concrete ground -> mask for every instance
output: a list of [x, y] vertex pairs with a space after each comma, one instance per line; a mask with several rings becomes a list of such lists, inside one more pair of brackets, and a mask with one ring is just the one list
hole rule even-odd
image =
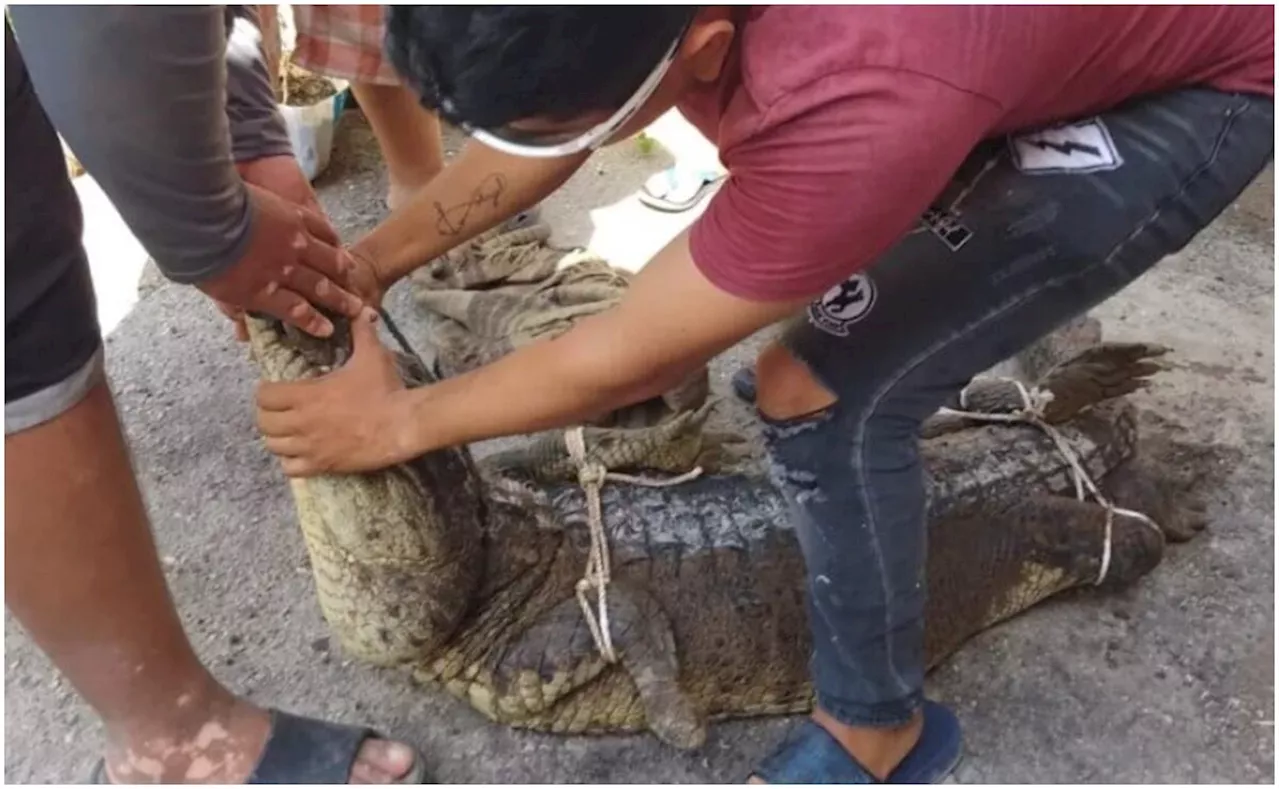
[[[1190, 544], [1173, 547], [1153, 574], [1122, 594], [1067, 594], [973, 640], [929, 679], [930, 694], [955, 706], [966, 729], [967, 755], [956, 780], [981, 783], [1272, 782], [1274, 773], [1273, 436], [1273, 182], [1270, 172], [1196, 242], [1098, 311], [1109, 338], [1157, 341], [1175, 348], [1174, 366], [1140, 402], [1182, 441], [1213, 446], [1230, 461], [1212, 501], [1210, 530]], [[329, 648], [285, 480], [258, 440], [250, 408], [255, 373], [219, 313], [195, 291], [166, 284], [143, 268], [144, 257], [85, 179], [78, 180], [89, 211], [89, 240], [108, 339], [109, 373], [129, 435], [171, 586], [196, 648], [222, 679], [251, 698], [299, 712], [370, 723], [420, 744], [441, 782], [735, 782], [782, 737], [790, 721], [770, 720], [717, 725], [702, 751], [679, 754], [648, 737], [568, 738], [521, 733], [488, 723], [470, 709], [436, 692], [415, 688], [400, 674], [351, 663]], [[662, 215], [641, 206], [632, 195], [647, 176], [672, 162], [708, 152], [670, 117], [653, 131], [662, 146], [646, 156], [630, 144], [601, 154], [548, 205], [546, 214], [565, 243], [588, 243], [620, 264], [636, 267], [692, 217]], [[84, 778], [101, 744], [98, 724], [11, 619], [6, 619], [5, 777], [8, 782], [74, 782]], [[346, 114], [335, 162], [318, 186], [345, 238], [353, 239], [381, 218], [384, 181], [375, 148], [357, 113]], [[389, 308], [419, 345], [424, 341], [405, 292], [391, 295]], [[717, 366], [717, 382], [746, 352], [741, 348]]]

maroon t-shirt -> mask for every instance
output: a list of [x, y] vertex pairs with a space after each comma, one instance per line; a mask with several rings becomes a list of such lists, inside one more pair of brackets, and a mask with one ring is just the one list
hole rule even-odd
[[1093, 114], [1135, 96], [1181, 86], [1204, 85], [1223, 90], [1274, 94], [1273, 6], [1076, 6], [783, 6], [740, 9], [738, 41], [720, 82], [681, 101], [679, 110], [715, 144], [731, 176], [691, 231], [692, 252], [699, 269], [719, 288], [747, 299], [774, 300], [813, 296], [867, 266], [907, 232], [979, 141], [1000, 134]]

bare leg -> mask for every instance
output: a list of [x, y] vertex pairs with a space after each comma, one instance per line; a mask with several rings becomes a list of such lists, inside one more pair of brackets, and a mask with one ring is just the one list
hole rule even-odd
[[[114, 780], [130, 782], [243, 782], [257, 762], [269, 728], [266, 712], [234, 696], [202, 667], [183, 631], [161, 573], [143, 505], [109, 390], [101, 382], [78, 404], [57, 418], [5, 438], [6, 455], [22, 461], [5, 463], [6, 603], [29, 634], [100, 716], [106, 728], [108, 770]], [[411, 767], [412, 751], [386, 742], [369, 740], [352, 771], [353, 782], [383, 782], [402, 775]]]
[[389, 188], [387, 206], [394, 211], [443, 169], [443, 149], [438, 118], [423, 108], [411, 90], [401, 85], [384, 85], [356, 82], [351, 88], [375, 134], [388, 168]]

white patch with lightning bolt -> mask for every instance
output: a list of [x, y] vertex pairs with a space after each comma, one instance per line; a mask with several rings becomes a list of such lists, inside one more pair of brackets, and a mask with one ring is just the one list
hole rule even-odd
[[1019, 171], [1029, 174], [1083, 174], [1117, 169], [1124, 163], [1102, 119], [1094, 118], [1087, 120], [1008, 137], [1008, 143], [1014, 165]]

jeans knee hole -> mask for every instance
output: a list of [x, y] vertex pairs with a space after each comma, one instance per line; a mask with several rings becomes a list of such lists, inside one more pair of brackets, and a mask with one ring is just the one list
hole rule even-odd
[[789, 426], [818, 421], [832, 414], [839, 398], [805, 363], [782, 345], [776, 344], [762, 352], [756, 364], [757, 381], [756, 410], [763, 422], [777, 426]]
[[802, 428], [809, 426], [817, 427], [831, 420], [836, 410], [836, 402], [808, 413], [782, 418], [777, 418], [766, 415], [760, 408], [756, 409], [758, 417], [765, 426], [777, 429]]

